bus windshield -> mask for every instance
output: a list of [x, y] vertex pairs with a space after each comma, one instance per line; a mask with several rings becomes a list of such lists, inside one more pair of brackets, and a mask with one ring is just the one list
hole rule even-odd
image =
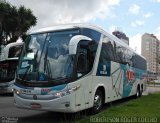
[[71, 38], [76, 35], [79, 34], [79, 30], [75, 29], [71, 29], [73, 30], [66, 30], [53, 32], [37, 34], [30, 35], [26, 40], [25, 43], [20, 59], [19, 65], [17, 73], [17, 78], [28, 81], [36, 81], [41, 82], [66, 79], [67, 78], [71, 78], [73, 71], [74, 56], [70, 55], [69, 54], [69, 43]]

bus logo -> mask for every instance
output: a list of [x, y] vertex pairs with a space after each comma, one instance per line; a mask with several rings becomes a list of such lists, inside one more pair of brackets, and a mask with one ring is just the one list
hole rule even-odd
[[134, 80], [135, 76], [135, 75], [134, 71], [130, 70], [127, 70], [126, 74], [128, 82], [129, 81], [130, 81]]
[[50, 88], [43, 88], [42, 87], [41, 92], [42, 95], [47, 94], [52, 91], [51, 90]]
[[106, 65], [103, 65], [103, 70], [99, 72], [101, 73], [99, 74], [103, 74], [107, 75], [107, 70]]

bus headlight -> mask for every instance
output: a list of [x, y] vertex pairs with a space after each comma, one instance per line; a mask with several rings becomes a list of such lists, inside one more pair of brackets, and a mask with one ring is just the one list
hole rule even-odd
[[68, 95], [75, 91], [77, 91], [80, 87], [80, 85], [73, 87], [69, 89], [58, 92], [57, 92], [53, 95], [58, 98], [61, 97]]
[[13, 89], [15, 94], [19, 95], [20, 94], [22, 93], [18, 90], [14, 89]]

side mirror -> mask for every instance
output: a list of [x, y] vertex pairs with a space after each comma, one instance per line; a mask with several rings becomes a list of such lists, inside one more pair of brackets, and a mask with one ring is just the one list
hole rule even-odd
[[77, 35], [73, 37], [72, 37], [69, 43], [69, 54], [71, 55], [75, 55], [77, 51], [77, 46], [79, 42], [79, 41], [84, 40], [92, 41], [92, 39], [86, 36], [81, 35]]

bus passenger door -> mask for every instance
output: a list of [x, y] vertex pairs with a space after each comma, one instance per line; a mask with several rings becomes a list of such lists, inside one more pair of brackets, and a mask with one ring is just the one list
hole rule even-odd
[[80, 101], [82, 104], [82, 108], [88, 108], [90, 104], [89, 103], [91, 95], [90, 93], [91, 89], [91, 85], [92, 77], [90, 75], [86, 75], [90, 72], [89, 59], [89, 54], [88, 45], [85, 43], [88, 41], [81, 41], [78, 46], [77, 53], [77, 80], [78, 78], [77, 82], [79, 82], [81, 86], [79, 93], [76, 94], [76, 102], [78, 105]]

